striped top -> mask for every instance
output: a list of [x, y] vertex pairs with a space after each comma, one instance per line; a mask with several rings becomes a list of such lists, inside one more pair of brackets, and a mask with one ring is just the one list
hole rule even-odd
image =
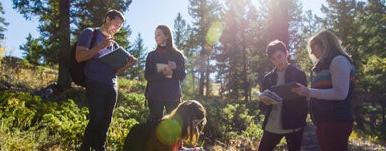
[[313, 120], [317, 122], [322, 121], [343, 121], [352, 120], [351, 101], [351, 96], [353, 85], [354, 71], [354, 67], [346, 57], [342, 56], [336, 56], [331, 62], [329, 68], [323, 69], [317, 71], [315, 76], [312, 81], [310, 94], [311, 100], [311, 113]]

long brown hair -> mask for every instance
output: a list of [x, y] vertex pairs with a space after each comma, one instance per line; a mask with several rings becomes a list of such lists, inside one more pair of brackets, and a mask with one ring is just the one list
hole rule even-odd
[[[158, 25], [156, 29], [157, 29], [161, 30], [163, 34], [167, 37], [166, 46], [168, 51], [172, 51], [173, 55], [175, 53], [181, 53], [181, 51], [177, 49], [174, 45], [173, 38], [170, 28], [166, 25]], [[157, 45], [157, 49], [158, 48], [161, 46]]]
[[[195, 145], [197, 143], [200, 133], [205, 125], [206, 123], [206, 111], [202, 104], [195, 100], [189, 100], [183, 102], [179, 104], [177, 108], [173, 110], [170, 114], [166, 115], [165, 115], [163, 119], [176, 119], [180, 121], [182, 133], [181, 131], [181, 138], [185, 141], [183, 142], [187, 143], [191, 145]], [[202, 122], [197, 124], [199, 125], [194, 125], [194, 123], [195, 119], [200, 121]]]
[[[323, 30], [311, 37], [308, 43], [308, 48], [310, 55], [313, 60], [315, 64], [314, 68], [323, 68], [328, 67], [332, 60], [335, 56], [341, 55], [345, 57], [352, 63], [354, 62], [351, 58], [341, 45], [341, 42], [339, 38], [332, 32], [328, 30]], [[314, 46], [318, 46], [321, 50], [321, 55], [318, 59], [310, 53], [312, 49]]]

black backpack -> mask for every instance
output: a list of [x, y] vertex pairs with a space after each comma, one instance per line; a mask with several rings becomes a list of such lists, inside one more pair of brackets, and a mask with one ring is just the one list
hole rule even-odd
[[154, 131], [158, 122], [152, 122], [148, 121], [144, 123], [139, 123], [133, 126], [127, 135], [127, 136], [124, 143], [123, 150], [124, 151], [145, 151], [146, 147], [146, 144], [150, 137], [152, 131], [153, 132]]
[[[84, 73], [84, 69], [87, 61], [77, 62], [76, 59], [76, 49], [78, 41], [72, 46], [71, 51], [70, 66], [69, 71], [73, 82], [78, 85], [84, 87], [86, 87], [86, 77]], [[96, 36], [97, 34], [96, 30], [98, 29], [93, 29], [91, 42], [89, 48], [90, 49], [92, 48], [96, 40]]]

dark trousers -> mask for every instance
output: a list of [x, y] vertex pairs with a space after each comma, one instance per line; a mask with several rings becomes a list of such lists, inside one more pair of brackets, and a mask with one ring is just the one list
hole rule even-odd
[[347, 151], [348, 149], [348, 140], [351, 133], [352, 132], [353, 122], [349, 121], [351, 122], [321, 122], [316, 124], [316, 132], [318, 140], [319, 146], [320, 144], [321, 151]]
[[148, 106], [150, 111], [150, 115], [149, 119], [152, 121], [158, 121], [163, 118], [164, 108], [166, 108], [166, 112], [169, 113], [175, 109], [178, 105], [180, 103], [180, 99], [168, 101], [162, 101], [151, 99], [149, 99], [148, 102]]
[[83, 140], [80, 150], [82, 151], [97, 150], [95, 151], [105, 150], [105, 144], [109, 125], [111, 121], [113, 110], [115, 106], [117, 99], [117, 88], [109, 85], [98, 82], [92, 81], [87, 81], [86, 94], [89, 106], [89, 122], [84, 133]]
[[257, 150], [262, 151], [272, 151], [284, 136], [287, 142], [287, 147], [289, 151], [299, 151], [301, 147], [302, 138], [303, 134], [303, 129], [300, 130], [296, 131], [296, 132], [284, 134], [277, 134], [266, 131], [264, 131], [263, 136], [260, 142], [259, 149]]

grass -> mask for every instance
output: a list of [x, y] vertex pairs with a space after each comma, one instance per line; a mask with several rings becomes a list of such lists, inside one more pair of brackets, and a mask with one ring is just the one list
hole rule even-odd
[[4, 83], [8, 83], [9, 85], [14, 86], [17, 88], [25, 90], [35, 90], [41, 88], [50, 84], [56, 81], [57, 75], [57, 70], [48, 67], [40, 66], [35, 66], [31, 64], [30, 64], [24, 60], [21, 60], [17, 58], [9, 57], [4, 57], [0, 62], [0, 81]]

